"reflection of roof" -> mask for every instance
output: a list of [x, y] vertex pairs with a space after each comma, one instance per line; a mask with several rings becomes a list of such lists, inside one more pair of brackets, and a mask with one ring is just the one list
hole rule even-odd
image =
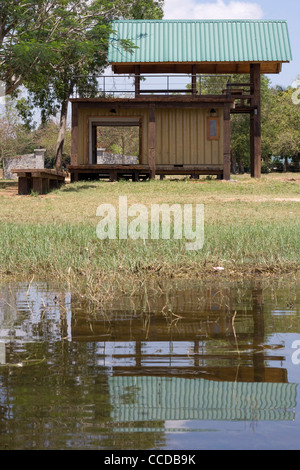
[[116, 376], [109, 378], [110, 396], [112, 408], [111, 417], [116, 422], [160, 421], [173, 420], [241, 420], [257, 421], [266, 420], [272, 421], [287, 420], [293, 420], [295, 416], [294, 409], [296, 407], [297, 389], [298, 384], [216, 382], [203, 379], [187, 379], [174, 377], [170, 378], [162, 377], [148, 377]]

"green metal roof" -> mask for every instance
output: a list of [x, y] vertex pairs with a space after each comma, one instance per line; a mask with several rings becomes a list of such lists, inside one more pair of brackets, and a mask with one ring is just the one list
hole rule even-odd
[[[129, 20], [115, 21], [112, 26], [115, 33], [111, 35], [110, 45], [108, 58], [110, 63], [126, 63], [205, 62], [258, 62], [266, 61], [289, 62], [292, 58], [287, 21], [242, 20]], [[119, 39], [130, 39], [137, 47], [132, 53], [120, 47]]]

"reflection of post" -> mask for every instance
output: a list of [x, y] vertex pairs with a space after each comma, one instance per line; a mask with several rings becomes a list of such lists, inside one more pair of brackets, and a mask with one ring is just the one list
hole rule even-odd
[[141, 341], [136, 341], [135, 344], [135, 355], [136, 365], [137, 367], [141, 367], [141, 343], [142, 345]]
[[199, 367], [199, 342], [200, 341], [196, 340], [194, 342], [194, 365], [195, 367]]
[[254, 382], [265, 382], [265, 368], [264, 349], [261, 353], [257, 353], [257, 348], [264, 342], [265, 328], [264, 316], [263, 299], [263, 290], [261, 286], [252, 289], [252, 308], [254, 329], [253, 332], [253, 347], [254, 351], [253, 356], [254, 378]]
[[6, 346], [4, 342], [0, 342], [0, 364], [6, 364]]

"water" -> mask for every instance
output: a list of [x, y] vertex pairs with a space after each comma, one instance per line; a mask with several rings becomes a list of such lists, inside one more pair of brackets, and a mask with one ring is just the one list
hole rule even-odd
[[158, 287], [153, 291], [132, 297], [120, 296], [105, 308], [96, 309], [75, 299], [69, 291], [46, 283], [0, 285], [0, 449], [107, 449], [111, 450], [140, 449], [198, 450], [203, 449], [300, 449], [300, 414], [299, 401], [300, 363], [300, 321], [299, 281], [290, 279], [267, 281], [225, 282], [218, 278], [213, 282], [180, 282]]

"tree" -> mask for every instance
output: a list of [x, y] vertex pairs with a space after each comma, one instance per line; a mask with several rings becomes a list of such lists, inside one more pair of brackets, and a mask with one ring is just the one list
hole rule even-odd
[[271, 141], [270, 145], [273, 155], [281, 157], [283, 160], [283, 170], [287, 171], [288, 161], [293, 159], [297, 164], [300, 147], [300, 131], [299, 127], [300, 117], [300, 106], [293, 103], [292, 96], [295, 90], [288, 88], [284, 90], [280, 89], [273, 89], [273, 101], [266, 127], [267, 132]]
[[1, 2], [0, 7], [0, 80], [5, 83], [5, 93], [9, 95], [17, 91], [24, 81], [37, 74], [40, 67], [46, 66], [54, 59], [57, 45], [58, 31], [61, 42], [66, 41], [74, 26], [71, 20], [80, 8], [81, 0], [6, 0]]
[[[97, 94], [97, 77], [103, 70], [107, 64], [107, 54], [110, 34], [112, 33], [111, 20], [118, 18], [162, 18], [162, 0], [121, 0], [115, 3], [108, 0], [93, 0], [89, 2], [81, 2], [72, 11], [72, 15], [67, 14], [54, 33], [51, 25], [48, 29], [52, 31], [53, 46], [51, 52], [51, 59], [49, 63], [35, 67], [35, 73], [25, 77], [24, 82], [29, 92], [32, 105], [41, 108], [43, 124], [60, 110], [60, 125], [58, 135], [55, 158], [57, 170], [61, 169], [62, 157], [68, 110], [69, 99], [76, 87], [84, 94], [92, 96]], [[129, 49], [133, 47], [132, 41], [119, 40], [115, 39], [117, 46]], [[68, 37], [64, 38], [67, 30]]]
[[20, 118], [14, 102], [11, 100], [7, 100], [4, 111], [0, 110], [0, 164], [4, 157], [12, 157], [32, 151], [34, 147], [33, 138], [33, 134], [28, 131], [28, 127], [22, 122]]
[[106, 149], [107, 152], [120, 154], [124, 157], [126, 155], [139, 157], [139, 126], [122, 127], [124, 126], [102, 126], [98, 127], [97, 138], [98, 142], [101, 147]]

